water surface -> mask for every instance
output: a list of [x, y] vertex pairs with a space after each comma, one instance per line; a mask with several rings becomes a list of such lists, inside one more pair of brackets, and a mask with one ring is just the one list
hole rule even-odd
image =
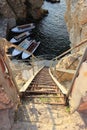
[[49, 14], [40, 21], [38, 22], [34, 31], [34, 38], [41, 41], [41, 43], [37, 51], [36, 50], [36, 55], [48, 55], [48, 57], [52, 58], [60, 54], [66, 50], [69, 49], [69, 45], [70, 43], [68, 34], [64, 18], [64, 16], [66, 9], [66, 5], [64, 0], [60, 0], [62, 1], [59, 3], [51, 4], [53, 3], [47, 2], [45, 0], [43, 7], [43, 8], [48, 10], [49, 12]]

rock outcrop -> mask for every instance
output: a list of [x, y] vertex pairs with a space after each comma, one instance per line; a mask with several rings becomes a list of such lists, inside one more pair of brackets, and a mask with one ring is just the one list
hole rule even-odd
[[76, 1], [72, 0], [66, 0], [67, 9], [65, 17], [66, 22], [68, 30], [70, 36], [70, 40], [72, 44], [70, 45], [73, 46], [77, 44], [81, 41], [85, 39], [87, 39], [87, 0], [74, 0]]
[[1, 39], [0, 37], [0, 130], [2, 129], [3, 130], [10, 130], [12, 128], [14, 121], [14, 114], [16, 109], [18, 105], [20, 100], [19, 101], [19, 96], [17, 86], [15, 81], [13, 77], [11, 69], [9, 65], [9, 61], [5, 53], [5, 48], [7, 41], [5, 39]]
[[17, 19], [25, 19], [27, 17], [32, 17], [33, 19], [37, 19], [41, 18], [41, 16], [45, 13], [47, 13], [42, 9], [41, 8], [43, 4], [43, 0], [1, 0], [0, 3], [0, 15], [5, 17], [10, 18], [15, 17]]
[[41, 18], [45, 11], [42, 9], [41, 8], [43, 4], [43, 0], [26, 0], [25, 4], [27, 9], [27, 17], [31, 17], [32, 18], [37, 19]]
[[3, 15], [5, 17], [10, 18], [14, 17], [19, 18], [25, 18], [26, 16], [26, 9], [24, 4], [24, 0], [20, 1], [21, 0], [1, 0], [0, 3], [0, 11], [1, 15]]

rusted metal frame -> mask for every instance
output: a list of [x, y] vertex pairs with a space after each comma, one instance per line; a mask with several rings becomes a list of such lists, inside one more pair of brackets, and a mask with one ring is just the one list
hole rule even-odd
[[46, 96], [40, 96], [42, 95], [38, 96], [33, 95], [35, 96], [29, 95], [31, 96], [27, 95], [29, 96], [24, 95], [27, 97], [32, 98], [65, 98], [62, 96], [63, 97], [57, 96], [48, 96], [50, 97]]
[[[56, 87], [51, 87], [43, 86], [39, 86], [36, 88], [45, 88], [50, 89], [48, 88], [56, 89]], [[32, 83], [32, 85], [33, 85], [33, 84]]]
[[42, 93], [47, 94], [57, 94], [57, 92], [53, 91], [55, 92], [49, 91], [26, 91], [26, 94], [33, 94], [31, 93], [38, 94], [44, 94]]
[[46, 83], [38, 83], [32, 82], [31, 85], [44, 85], [45, 86], [46, 84], [46, 88], [48, 86], [53, 86], [53, 87], [57, 85], [49, 84], [49, 85]]

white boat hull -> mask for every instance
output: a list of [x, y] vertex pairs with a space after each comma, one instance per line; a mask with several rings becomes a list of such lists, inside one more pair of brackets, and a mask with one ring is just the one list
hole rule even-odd
[[24, 39], [28, 37], [30, 34], [30, 32], [26, 31], [28, 32], [25, 32], [21, 34], [20, 34], [17, 36], [13, 37], [10, 41], [11, 43], [15, 43], [20, 42]]
[[28, 26], [22, 29], [19, 29], [20, 26], [15, 27], [11, 29], [12, 32], [17, 33], [21, 33], [26, 31], [30, 31], [36, 27], [32, 24], [32, 26], [28, 27]]
[[[31, 40], [32, 41], [28, 41], [26, 38], [24, 41], [20, 43], [19, 47], [25, 49], [26, 49], [31, 45], [33, 41]], [[12, 56], [16, 56], [20, 55], [23, 51], [18, 49], [14, 49], [12, 53]]]
[[18, 41], [14, 38], [13, 38], [9, 41], [12, 43], [17, 43]]
[[27, 59], [28, 58], [33, 54], [40, 44], [40, 42], [38, 42], [37, 45], [31, 53], [29, 52], [30, 53], [23, 52], [22, 55], [22, 59]]

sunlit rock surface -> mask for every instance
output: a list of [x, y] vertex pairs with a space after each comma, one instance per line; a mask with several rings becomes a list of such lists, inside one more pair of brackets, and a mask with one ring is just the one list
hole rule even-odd
[[67, 8], [65, 17], [68, 30], [70, 36], [70, 40], [72, 44], [73, 47], [74, 45], [79, 43], [81, 41], [87, 38], [87, 0], [66, 0], [66, 2]]

